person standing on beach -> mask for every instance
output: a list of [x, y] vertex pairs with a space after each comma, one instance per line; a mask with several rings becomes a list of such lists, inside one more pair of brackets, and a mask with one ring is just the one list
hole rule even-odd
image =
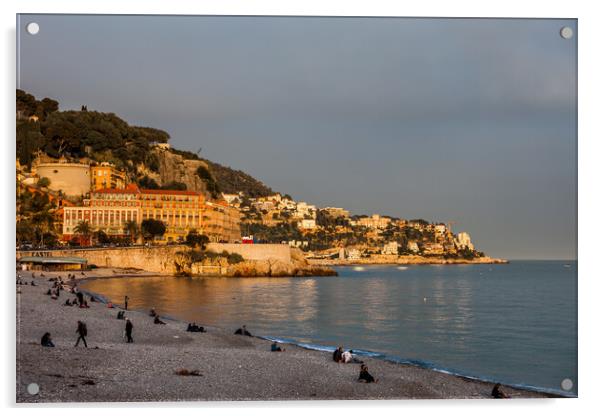
[[81, 321], [78, 321], [78, 326], [76, 332], [78, 336], [76, 343], [74, 347], [77, 347], [81, 338], [82, 342], [83, 341], [85, 347], [87, 348], [87, 343], [85, 338], [87, 335], [87, 327], [85, 323]]
[[124, 303], [124, 307], [127, 312], [128, 309], [128, 304], [129, 298], [126, 294], [125, 296]]
[[127, 343], [133, 343], [132, 333], [133, 327], [133, 325], [129, 318], [126, 318], [125, 333], [126, 333]]

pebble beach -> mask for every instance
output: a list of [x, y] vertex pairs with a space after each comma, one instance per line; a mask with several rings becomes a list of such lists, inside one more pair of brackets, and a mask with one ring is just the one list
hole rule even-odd
[[[89, 302], [89, 309], [63, 305], [66, 300], [75, 298], [74, 294], [62, 291], [56, 300], [45, 294], [52, 284], [48, 279], [59, 274], [65, 279], [67, 273], [45, 273], [46, 277], [31, 278], [31, 272], [19, 272], [27, 285], [17, 285], [16, 403], [73, 402], [137, 402], [142, 401], [165, 402], [194, 401], [285, 400], [325, 400], [491, 398], [492, 384], [417, 367], [362, 357], [370, 372], [379, 382], [370, 384], [358, 382], [359, 364], [337, 364], [332, 359], [332, 354], [284, 344], [285, 352], [270, 352], [270, 341], [255, 337], [233, 335], [235, 328], [206, 327], [207, 333], [186, 333], [186, 323], [164, 319], [167, 325], [156, 325], [146, 311], [127, 311], [126, 315], [134, 325], [133, 335], [134, 343], [126, 343], [124, 335], [125, 321], [117, 319], [118, 308], [109, 308], [102, 302]], [[512, 398], [535, 398], [556, 397], [548, 394], [502, 386], [503, 390]], [[85, 321], [88, 329], [88, 348], [75, 347], [77, 320]], [[41, 347], [40, 340], [45, 331], [51, 333], [55, 348]], [[37, 394], [28, 393], [28, 386], [35, 382], [39, 387]], [[180, 369], [197, 372], [199, 375], [178, 375]], [[34, 279], [36, 286], [29, 285]]]

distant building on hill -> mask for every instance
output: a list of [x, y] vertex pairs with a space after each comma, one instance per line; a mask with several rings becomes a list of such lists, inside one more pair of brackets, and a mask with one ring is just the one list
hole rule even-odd
[[465, 232], [461, 232], [457, 234], [456, 245], [461, 249], [467, 248], [470, 250], [474, 250], [474, 246], [472, 242], [471, 243], [471, 238], [469, 234]]
[[101, 164], [95, 166], [91, 166], [90, 170], [91, 184], [91, 190], [93, 191], [103, 189], [124, 189], [127, 183], [125, 172], [116, 169], [114, 165], [103, 161]]
[[382, 254], [389, 255], [398, 255], [399, 253], [399, 244], [395, 241], [391, 241], [393, 242], [386, 243], [383, 247]]
[[370, 217], [365, 217], [359, 218], [356, 222], [357, 225], [366, 227], [372, 229], [385, 229], [391, 222], [391, 218], [383, 217], [377, 214], [375, 214]]
[[298, 223], [298, 227], [302, 230], [312, 230], [316, 228], [317, 227], [315, 219], [303, 219]]
[[340, 218], [338, 217], [348, 218], [350, 214], [349, 211], [344, 209], [345, 208], [331, 207], [327, 207], [322, 209], [332, 218]]
[[73, 163], [63, 160], [56, 162], [45, 162], [35, 163], [32, 167], [32, 173], [39, 178], [47, 177], [51, 182], [48, 188], [54, 191], [61, 191], [64, 195], [71, 196], [77, 196], [86, 195], [90, 190], [90, 165], [81, 163]]

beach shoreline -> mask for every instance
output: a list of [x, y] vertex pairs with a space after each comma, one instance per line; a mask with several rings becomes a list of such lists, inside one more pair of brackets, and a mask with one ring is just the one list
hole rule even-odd
[[[46, 277], [31, 279], [29, 272], [20, 272], [26, 283], [35, 280], [37, 286], [17, 286], [21, 293], [17, 295], [17, 402], [91, 402], [249, 400], [405, 399], [460, 398], [490, 398], [492, 383], [444, 373], [405, 364], [399, 364], [361, 356], [379, 382], [375, 384], [358, 383], [359, 364], [334, 364], [329, 352], [312, 350], [290, 344], [285, 344], [286, 352], [270, 353], [270, 341], [257, 337], [245, 337], [232, 334], [235, 328], [208, 327], [208, 333], [185, 333], [185, 323], [175, 320], [166, 320], [166, 325], [155, 325], [145, 312], [127, 310], [126, 315], [134, 324], [134, 344], [126, 344], [123, 338], [124, 321], [116, 319], [118, 309], [111, 309], [101, 302], [90, 302], [90, 309], [63, 306], [66, 299], [76, 297], [63, 291], [57, 301], [44, 294], [51, 285], [47, 278], [58, 273], [45, 273]], [[517, 398], [563, 397], [558, 395], [504, 386], [504, 391]], [[89, 348], [75, 347], [77, 319], [87, 322]], [[46, 331], [51, 332], [56, 348], [46, 348], [39, 345], [41, 336]], [[203, 376], [178, 376], [175, 371], [181, 368], [199, 371]], [[26, 389], [31, 382], [40, 385], [40, 394], [30, 395]], [[103, 278], [101, 274], [81, 278]]]

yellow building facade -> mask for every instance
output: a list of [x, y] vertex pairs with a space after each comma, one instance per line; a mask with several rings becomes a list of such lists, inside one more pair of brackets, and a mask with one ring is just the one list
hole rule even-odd
[[159, 242], [183, 242], [190, 231], [195, 230], [208, 236], [211, 241], [236, 242], [240, 241], [240, 215], [237, 209], [221, 202], [206, 201], [203, 194], [191, 191], [139, 189], [136, 185], [129, 185], [122, 189], [101, 189], [92, 191], [89, 200], [84, 201], [84, 206], [64, 208], [63, 233], [63, 240], [68, 241], [76, 234], [75, 229], [81, 221], [87, 221], [94, 231], [101, 230], [111, 236], [125, 237], [128, 233], [127, 228], [128, 221], [133, 221], [140, 227], [143, 221], [149, 219], [160, 220], [166, 225], [166, 231], [164, 235], [155, 239]]
[[100, 165], [90, 166], [91, 191], [106, 189], [125, 189], [127, 182], [125, 172], [117, 170], [114, 166], [108, 163], [101, 163]]

